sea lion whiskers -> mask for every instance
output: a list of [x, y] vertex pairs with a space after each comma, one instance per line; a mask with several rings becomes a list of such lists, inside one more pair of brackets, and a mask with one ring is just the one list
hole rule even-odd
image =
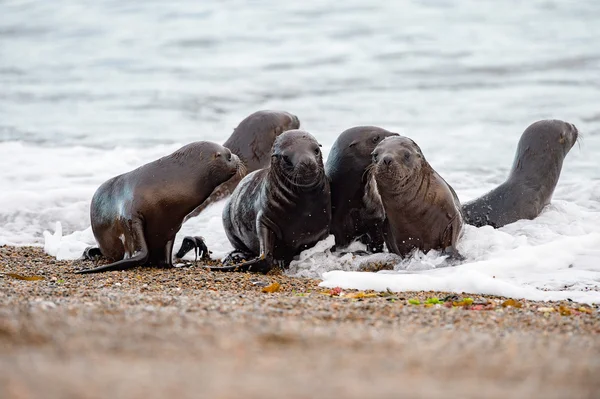
[[247, 173], [247, 168], [243, 162], [239, 162], [237, 165], [236, 172], [236, 176], [240, 177], [238, 178], [244, 178]]

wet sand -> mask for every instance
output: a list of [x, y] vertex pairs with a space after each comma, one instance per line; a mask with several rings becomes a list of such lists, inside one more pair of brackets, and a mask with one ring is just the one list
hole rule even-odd
[[[90, 275], [74, 275], [75, 267], [92, 267], [91, 261], [79, 265], [54, 260], [38, 248], [0, 247], [0, 398], [6, 398], [322, 398], [448, 398], [594, 398], [600, 396], [600, 321], [597, 308], [570, 302], [506, 302], [506, 298], [476, 295], [422, 292], [380, 293], [332, 290], [318, 287], [319, 280], [291, 278], [278, 274], [209, 273], [199, 266], [170, 270], [144, 268]], [[262, 292], [274, 282], [280, 285], [276, 292]], [[437, 305], [433, 298], [446, 299]]]

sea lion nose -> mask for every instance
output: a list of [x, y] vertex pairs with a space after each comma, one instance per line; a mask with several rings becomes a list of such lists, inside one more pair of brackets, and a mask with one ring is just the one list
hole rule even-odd
[[303, 155], [298, 158], [297, 163], [298, 166], [307, 167], [312, 167], [316, 165], [316, 163], [312, 156], [307, 155]]
[[386, 166], [390, 166], [393, 160], [393, 157], [390, 155], [386, 155], [382, 157], [381, 162]]

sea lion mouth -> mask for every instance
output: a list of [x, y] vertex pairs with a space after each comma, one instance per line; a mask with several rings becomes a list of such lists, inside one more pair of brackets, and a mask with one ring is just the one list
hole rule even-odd
[[292, 186], [300, 188], [309, 188], [313, 187], [317, 185], [321, 182], [324, 175], [324, 169], [317, 167], [317, 168], [305, 166], [301, 166], [294, 169], [287, 177]]

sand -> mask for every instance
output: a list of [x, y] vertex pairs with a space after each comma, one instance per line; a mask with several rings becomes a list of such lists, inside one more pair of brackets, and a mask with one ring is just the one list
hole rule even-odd
[[[36, 247], [0, 247], [0, 398], [375, 398], [600, 398], [600, 323], [598, 308], [570, 302], [562, 303], [519, 301], [508, 307], [505, 298], [476, 295], [423, 292], [384, 293], [330, 290], [318, 287], [319, 280], [290, 278], [280, 274], [267, 275], [208, 272], [197, 266], [170, 270], [138, 268], [127, 271], [87, 275], [74, 275], [74, 269], [93, 265], [57, 261]], [[281, 284], [278, 291], [269, 294], [262, 291], [273, 283]], [[433, 297], [447, 300], [441, 304], [422, 304]], [[18, 278], [40, 276], [44, 278], [30, 281]]]

